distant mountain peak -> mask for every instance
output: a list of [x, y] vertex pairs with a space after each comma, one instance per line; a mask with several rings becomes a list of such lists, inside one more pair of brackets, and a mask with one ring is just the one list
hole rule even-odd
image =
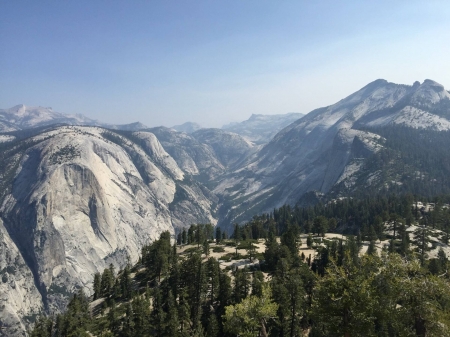
[[242, 136], [248, 140], [256, 144], [263, 144], [269, 142], [275, 134], [288, 125], [304, 116], [300, 113], [292, 113], [274, 115], [252, 114], [249, 119], [239, 123], [231, 123], [223, 126], [222, 129], [233, 132]]
[[146, 126], [139, 122], [122, 125], [114, 125], [100, 122], [89, 118], [81, 114], [67, 114], [53, 111], [52, 107], [30, 106], [24, 104], [20, 104], [8, 109], [0, 109], [0, 132], [8, 132], [50, 125], [62, 124], [75, 125], [98, 126], [113, 129], [118, 129], [135, 131], [147, 128]]
[[427, 86], [431, 85], [434, 86], [438, 86], [444, 88], [444, 86], [433, 80], [429, 79], [425, 79], [423, 83], [421, 84]]
[[261, 114], [252, 114], [249, 119], [250, 120], [257, 118], [259, 116], [261, 116]]
[[387, 80], [383, 79], [378, 79], [376, 80], [375, 80], [366, 85], [366, 87], [372, 87], [383, 86], [389, 83]]
[[171, 128], [174, 129], [179, 132], [192, 133], [203, 128], [203, 127], [196, 123], [192, 122], [187, 122], [180, 125], [176, 125]]

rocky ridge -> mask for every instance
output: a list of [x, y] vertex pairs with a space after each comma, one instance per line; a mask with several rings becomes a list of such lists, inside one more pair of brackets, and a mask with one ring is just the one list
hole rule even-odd
[[145, 129], [147, 127], [140, 122], [122, 125], [116, 125], [104, 123], [91, 119], [80, 114], [66, 114], [54, 111], [51, 107], [37, 107], [27, 106], [21, 104], [8, 109], [0, 109], [0, 132], [8, 132], [32, 128], [57, 124], [79, 125], [94, 126], [99, 126], [112, 129], [136, 131], [137, 130]]
[[201, 129], [203, 128], [199, 125], [199, 124], [191, 122], [187, 122], [180, 125], [176, 125], [171, 128], [179, 132], [183, 132], [189, 134]]

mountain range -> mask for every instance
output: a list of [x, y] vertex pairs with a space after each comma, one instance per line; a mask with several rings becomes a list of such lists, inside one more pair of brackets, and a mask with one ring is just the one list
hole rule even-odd
[[[245, 139], [257, 145], [264, 144], [270, 141], [276, 133], [277, 133], [285, 127], [304, 116], [302, 113], [288, 113], [286, 114], [267, 115], [257, 114], [252, 114], [249, 119], [241, 122], [234, 122], [223, 126], [222, 130], [235, 133], [241, 136]], [[204, 128], [197, 123], [187, 122], [183, 124], [174, 126], [171, 129], [189, 134], [193, 133]]]
[[0, 195], [1, 199], [0, 244], [0, 303], [0, 321], [9, 326], [8, 335], [21, 335], [39, 312], [61, 310], [67, 302], [68, 295], [81, 286], [89, 288], [93, 274], [112, 262], [118, 269], [129, 261], [136, 262], [143, 245], [157, 238], [162, 231], [169, 230], [172, 234], [193, 223], [213, 223], [231, 234], [233, 225], [284, 204], [294, 205], [365, 193], [409, 192], [430, 194], [450, 192], [449, 134], [450, 124], [450, 94], [442, 85], [430, 80], [410, 85], [400, 85], [378, 79], [333, 105], [315, 110], [304, 116], [293, 114], [274, 116], [253, 115], [248, 121], [215, 129], [187, 127], [179, 130], [164, 127], [148, 128], [140, 124], [121, 126], [108, 125], [79, 116], [70, 116], [54, 112], [49, 108], [29, 108], [22, 105], [0, 111], [0, 124], [3, 132], [0, 136]]
[[146, 126], [138, 122], [121, 125], [116, 125], [104, 123], [89, 118], [79, 114], [70, 115], [54, 111], [51, 107], [32, 107], [21, 104], [8, 109], [0, 109], [0, 132], [8, 132], [33, 128], [57, 124], [80, 125], [99, 126], [112, 129], [125, 130], [130, 130], [134, 131], [147, 128]]
[[233, 123], [223, 126], [222, 129], [239, 134], [248, 140], [256, 144], [264, 144], [270, 141], [277, 133], [290, 124], [304, 116], [303, 114], [299, 113], [287, 113], [289, 114], [268, 115], [256, 114], [252, 114], [249, 119], [239, 123]]

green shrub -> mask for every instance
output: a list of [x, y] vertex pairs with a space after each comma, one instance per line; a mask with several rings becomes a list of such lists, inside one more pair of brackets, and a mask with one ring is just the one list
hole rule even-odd
[[200, 253], [202, 252], [201, 249], [200, 249], [196, 247], [192, 247], [188, 248], [183, 252], [187, 254], [189, 253], [193, 253], [197, 252]]
[[220, 257], [219, 256], [219, 260], [227, 262], [231, 261], [231, 257], [227, 255], [225, 255]]

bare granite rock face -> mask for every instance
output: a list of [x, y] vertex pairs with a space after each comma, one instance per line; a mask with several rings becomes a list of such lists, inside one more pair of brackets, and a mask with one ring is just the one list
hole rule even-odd
[[216, 178], [225, 172], [225, 167], [216, 156], [215, 152], [210, 146], [199, 141], [190, 134], [188, 134], [164, 127], [149, 128], [149, 131], [156, 135], [166, 151], [175, 159], [178, 165], [186, 174], [199, 177], [203, 177], [207, 180], [211, 180]]
[[35, 285], [33, 274], [23, 258], [21, 253], [11, 238], [2, 221], [0, 219], [0, 321], [5, 329], [0, 330], [0, 336], [25, 336], [25, 330], [38, 314], [44, 311], [41, 294]]
[[[174, 228], [190, 224], [185, 221], [217, 223], [211, 212], [212, 201], [207, 196], [209, 192], [185, 181], [184, 173], [167, 153], [153, 134], [148, 132], [133, 133], [133, 137], [141, 140], [140, 145], [126, 138], [100, 128], [90, 127], [61, 127], [26, 140], [31, 144], [24, 152], [13, 180], [11, 193], [5, 197], [1, 209], [5, 227], [1, 229], [5, 234], [4, 244], [12, 247], [25, 271], [20, 273], [25, 285], [18, 286], [31, 303], [19, 306], [13, 301], [8, 301], [8, 310], [0, 319], [4, 319], [10, 313], [16, 313], [20, 325], [26, 326], [25, 315], [35, 314], [44, 309], [48, 312], [58, 312], [64, 308], [68, 295], [81, 286], [90, 290], [94, 273], [100, 272], [112, 262], [117, 268], [123, 267], [127, 261], [136, 262], [142, 246], [158, 238], [161, 232], [168, 231], [174, 234]], [[176, 192], [181, 190], [185, 192], [175, 200]], [[195, 213], [185, 214], [187, 209], [195, 209]], [[1, 263], [10, 266], [11, 258]], [[9, 280], [9, 274], [5, 274], [5, 280]], [[1, 296], [6, 296], [2, 288]]]

